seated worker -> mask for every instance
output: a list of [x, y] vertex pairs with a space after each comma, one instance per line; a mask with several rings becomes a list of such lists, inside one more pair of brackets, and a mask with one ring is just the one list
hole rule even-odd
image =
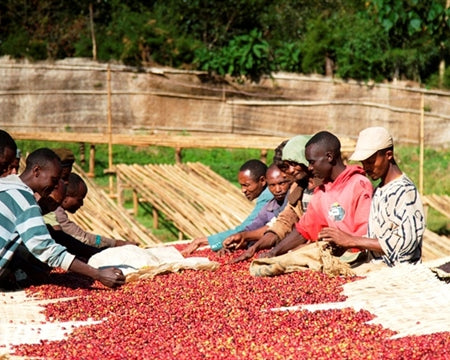
[[54, 212], [56, 222], [53, 222], [50, 217], [47, 224], [51, 225], [55, 230], [61, 230], [65, 233], [70, 235], [74, 238], [85, 244], [101, 249], [111, 247], [127, 245], [138, 245], [134, 242], [111, 238], [87, 232], [81, 228], [75, 223], [69, 219], [66, 211], [74, 213], [83, 205], [83, 201], [87, 194], [88, 189], [86, 184], [82, 178], [78, 174], [70, 173], [67, 180], [66, 194], [61, 204]]
[[[71, 253], [77, 256], [81, 261], [88, 262], [89, 258], [95, 254], [101, 251], [101, 249], [88, 245], [83, 243], [61, 230], [55, 230], [52, 226], [47, 224], [47, 227], [52, 238], [59, 244], [63, 245]], [[60, 179], [58, 186], [55, 188], [49, 196], [39, 198], [38, 204], [41, 208], [43, 215], [55, 211], [62, 203], [66, 195], [66, 185], [63, 179]]]
[[425, 228], [425, 218], [422, 203], [416, 187], [410, 179], [401, 171], [394, 158], [394, 149], [392, 137], [384, 127], [370, 127], [360, 132], [355, 151], [349, 160], [361, 161], [362, 165], [368, 176], [375, 180], [381, 180], [374, 193], [372, 200], [369, 217], [367, 237], [363, 237], [359, 234], [331, 227], [327, 227], [321, 230], [319, 237], [343, 248], [356, 248], [369, 251], [369, 260], [374, 259], [382, 260], [386, 265], [391, 266], [402, 262], [415, 263], [420, 262], [421, 258], [422, 239]]
[[[278, 236], [282, 238], [291, 231], [293, 226], [302, 214], [312, 193], [313, 184], [309, 184], [309, 178], [304, 151], [305, 144], [310, 138], [310, 136], [304, 135], [298, 135], [288, 140], [282, 151], [279, 167], [287, 174], [291, 176], [293, 182], [289, 190], [288, 196], [286, 197], [287, 205], [279, 215], [264, 230], [263, 236], [259, 236], [258, 245], [252, 247], [240, 257], [235, 260], [237, 262], [253, 256], [261, 244], [266, 244], [269, 242], [274, 244]], [[236, 246], [235, 241], [240, 242], [240, 239], [229, 239], [226, 244], [227, 248], [238, 248], [243, 246]]]
[[256, 217], [265, 204], [274, 197], [267, 187], [266, 176], [267, 166], [262, 162], [260, 160], [252, 159], [243, 164], [239, 170], [238, 179], [242, 191], [248, 200], [252, 201], [252, 200], [256, 199], [256, 203], [254, 208], [247, 218], [240, 224], [234, 228], [215, 234], [205, 237], [195, 239], [181, 252], [185, 256], [190, 254], [201, 246], [206, 246], [209, 244], [213, 251], [218, 251], [222, 249], [223, 241], [229, 236], [233, 234], [244, 230], [246, 226], [250, 224]]
[[[323, 184], [315, 188], [313, 195], [306, 211], [295, 225], [295, 229], [275, 245], [264, 257], [271, 257], [280, 255], [297, 248], [310, 241], [317, 241], [321, 230], [326, 227], [333, 227], [362, 236], [366, 233], [371, 200], [373, 188], [370, 182], [365, 176], [364, 170], [360, 167], [355, 165], [346, 166], [343, 162], [340, 150], [340, 141], [336, 136], [326, 131], [321, 131], [313, 136], [305, 145], [305, 157], [309, 164], [308, 169], [314, 177], [323, 179]], [[266, 246], [257, 243], [253, 246], [258, 246], [258, 250], [272, 247], [273, 243]], [[244, 253], [238, 260], [249, 259], [248, 254]], [[247, 249], [250, 254], [255, 253], [254, 249]]]
[[2, 228], [0, 235], [0, 284], [15, 277], [16, 261], [16, 252], [21, 244], [24, 244], [28, 251], [38, 259], [52, 267], [60, 267], [92, 278], [101, 282], [106, 286], [113, 287], [124, 284], [125, 278], [119, 269], [112, 267], [101, 269], [94, 268], [77, 259], [62, 246], [54, 242], [50, 235], [41, 215], [41, 211], [34, 196], [35, 192], [41, 197], [47, 197], [58, 184], [61, 172], [60, 160], [54, 152], [46, 148], [42, 148], [32, 152], [27, 158], [26, 167], [20, 176], [11, 175], [0, 180], [0, 209], [0, 221]]
[[286, 196], [292, 183], [292, 178], [288, 175], [280, 170], [278, 166], [271, 164], [266, 173], [267, 187], [274, 197], [267, 203], [266, 203], [252, 223], [246, 226], [244, 231], [229, 236], [223, 243], [224, 249], [229, 250], [233, 249], [232, 243], [235, 249], [239, 249], [250, 241], [259, 239], [267, 229], [267, 224], [279, 214], [283, 210], [286, 205]]

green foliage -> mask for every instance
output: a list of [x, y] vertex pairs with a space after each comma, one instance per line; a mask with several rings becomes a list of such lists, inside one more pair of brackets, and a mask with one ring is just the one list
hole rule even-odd
[[351, 77], [359, 80], [405, 78], [432, 83], [430, 77], [437, 72], [440, 61], [450, 62], [450, 11], [445, 0], [369, 0], [365, 2], [352, 0], [287, 0], [272, 2], [261, 0], [237, 0], [233, 1], [215, 0], [156, 0], [148, 1], [114, 0], [63, 2], [59, 0], [5, 0], [0, 2], [0, 54], [33, 60], [56, 59], [74, 56], [91, 57], [92, 45], [89, 9], [92, 5], [98, 59], [103, 61], [116, 60], [135, 66], [158, 64], [181, 68], [195, 68], [257, 81], [260, 76], [276, 70], [309, 73], [325, 73], [325, 60], [334, 65], [336, 75], [343, 78]]
[[247, 76], [254, 80], [258, 80], [261, 75], [270, 73], [272, 69], [270, 58], [270, 48], [268, 42], [263, 39], [261, 31], [254, 29], [249, 34], [237, 36], [230, 41], [228, 45], [216, 51], [208, 51], [204, 48], [200, 49], [196, 54], [196, 61], [199, 65], [201, 69], [221, 75], [229, 74], [238, 77]]
[[296, 43], [283, 43], [281, 47], [275, 49], [274, 54], [274, 62], [276, 65], [278, 70], [289, 72], [301, 72], [301, 54], [300, 45]]

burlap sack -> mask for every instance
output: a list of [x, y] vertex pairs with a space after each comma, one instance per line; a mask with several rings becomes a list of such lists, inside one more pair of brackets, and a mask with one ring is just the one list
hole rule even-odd
[[312, 270], [319, 271], [332, 276], [342, 275], [351, 276], [355, 274], [348, 264], [331, 254], [331, 250], [326, 242], [318, 241], [306, 245], [298, 249], [283, 255], [271, 258], [263, 258], [253, 260], [250, 266], [250, 274], [254, 276], [274, 276], [282, 274], [305, 270]]
[[89, 265], [98, 268], [114, 266], [122, 270], [128, 282], [144, 278], [151, 278], [158, 274], [189, 269], [196, 270], [216, 270], [220, 263], [211, 261], [207, 258], [203, 257], [196, 257], [184, 258], [176, 248], [169, 246], [156, 247], [144, 249], [131, 245], [116, 247], [106, 249], [91, 257], [89, 261]]

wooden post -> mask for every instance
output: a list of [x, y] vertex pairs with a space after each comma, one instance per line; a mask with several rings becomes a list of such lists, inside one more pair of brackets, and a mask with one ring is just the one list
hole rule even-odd
[[112, 171], [113, 167], [112, 150], [112, 125], [111, 102], [111, 73], [110, 66], [108, 63], [107, 68], [107, 112], [108, 134], [108, 169], [110, 173], [109, 178], [109, 190], [110, 196], [113, 196], [113, 176]]
[[134, 188], [133, 191], [133, 215], [136, 216], [138, 215], [139, 199], [137, 191]]
[[118, 172], [116, 172], [116, 187], [117, 203], [122, 207], [124, 207], [123, 191], [123, 187], [121, 178]]
[[260, 158], [263, 163], [267, 164], [267, 156], [268, 152], [267, 149], [262, 149], [260, 153]]
[[421, 100], [420, 105], [421, 103], [420, 120], [420, 151], [419, 170], [419, 192], [422, 196], [423, 194], [423, 177], [424, 155], [424, 95], [422, 92], [421, 96]]
[[95, 144], [91, 144], [90, 146], [89, 165], [89, 171], [87, 175], [91, 178], [94, 178], [95, 176]]
[[85, 155], [85, 144], [84, 142], [80, 142], [79, 144], [80, 158], [80, 163], [83, 167], [85, 164], [85, 160], [86, 162]]
[[182, 163], [182, 148], [178, 147], [175, 150], [175, 158], [176, 164], [178, 164]]
[[153, 219], [153, 228], [156, 229], [158, 228], [159, 224], [159, 219], [157, 210], [154, 207], [152, 211]]

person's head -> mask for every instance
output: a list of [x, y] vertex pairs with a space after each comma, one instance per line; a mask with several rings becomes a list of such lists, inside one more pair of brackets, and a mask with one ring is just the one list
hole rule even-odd
[[283, 150], [288, 141], [289, 140], [285, 140], [279, 144], [274, 150], [274, 155], [272, 161], [272, 163], [279, 167], [280, 166], [282, 166], [283, 162], [282, 158]]
[[78, 174], [70, 173], [68, 177], [67, 185], [66, 190], [66, 194], [62, 202], [61, 206], [66, 210], [72, 213], [74, 213], [83, 205], [83, 201], [87, 194], [88, 189], [86, 184], [82, 178]]
[[70, 149], [64, 148], [56, 148], [58, 149], [54, 149], [54, 151], [59, 157], [61, 161], [62, 171], [61, 178], [67, 183], [70, 172], [71, 173], [73, 165], [75, 158], [73, 153]]
[[268, 167], [266, 174], [267, 185], [270, 191], [273, 195], [277, 202], [281, 203], [284, 201], [286, 194], [287, 194], [292, 183], [292, 178], [284, 172], [279, 169], [277, 165], [273, 164]]
[[307, 143], [305, 147], [305, 156], [308, 163], [308, 169], [312, 174], [315, 177], [321, 178], [325, 180], [332, 178], [333, 170], [336, 165], [343, 165], [341, 157], [340, 147], [341, 147], [339, 139], [334, 135], [327, 131], [322, 131], [315, 134]]
[[49, 195], [45, 197], [41, 197], [38, 202], [38, 204], [41, 208], [42, 214], [46, 214], [55, 211], [62, 203], [66, 193], [66, 186], [64, 180], [60, 179], [57, 186], [55, 188]]
[[14, 140], [10, 135], [10, 134], [5, 131], [0, 129], [0, 177], [8, 176], [11, 172], [11, 164], [13, 163], [16, 156], [17, 146]]
[[307, 165], [307, 161], [305, 157], [305, 146], [307, 142], [312, 138], [308, 135], [299, 135], [292, 138], [288, 141], [283, 149], [282, 154], [282, 164], [279, 166], [281, 170], [285, 172], [289, 175], [296, 181], [306, 178], [309, 174]]
[[41, 197], [46, 197], [51, 193], [58, 184], [62, 170], [59, 157], [51, 150], [47, 148], [40, 148], [29, 154], [26, 160], [26, 165], [25, 169], [20, 176], [22, 180], [26, 184], [36, 193]]
[[242, 191], [248, 200], [252, 200], [256, 199], [263, 191], [266, 186], [266, 177], [267, 165], [260, 161], [261, 160], [252, 159], [243, 164], [240, 169], [238, 175], [238, 180]]
[[16, 152], [16, 156], [12, 163], [10, 165], [8, 170], [9, 174], [18, 174], [20, 165], [21, 153], [20, 149], [17, 149]]
[[391, 164], [395, 164], [394, 153], [394, 147], [392, 137], [386, 129], [382, 127], [370, 127], [360, 131], [354, 153], [351, 155], [350, 160], [357, 161], [361, 161], [363, 167], [367, 175], [374, 180], [383, 179], [385, 178]]

